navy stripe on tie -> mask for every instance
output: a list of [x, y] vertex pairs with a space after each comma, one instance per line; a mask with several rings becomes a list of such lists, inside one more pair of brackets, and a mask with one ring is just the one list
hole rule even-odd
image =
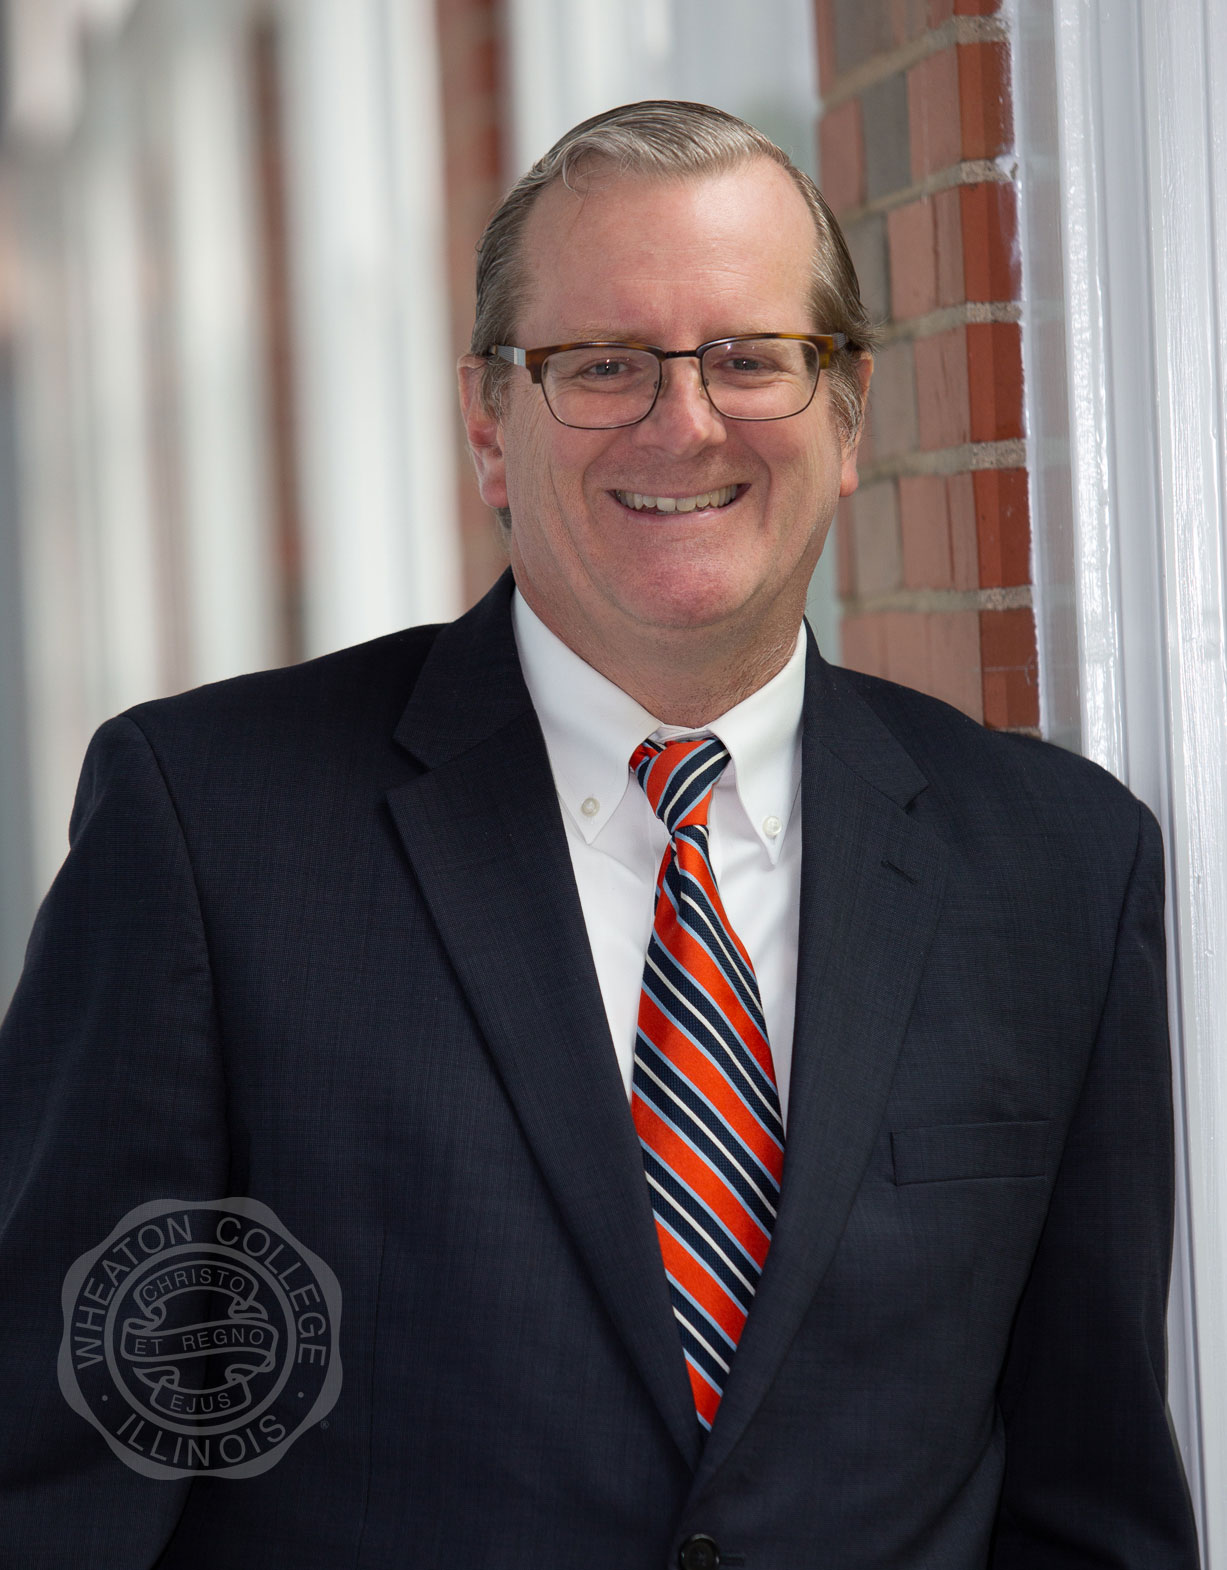
[[655, 942], [649, 945], [643, 988], [670, 1022], [716, 1063], [728, 1063], [725, 1075], [778, 1144], [783, 1144], [783, 1127], [774, 1085], [768, 1080], [754, 1056], [717, 1005], [676, 962], [663, 946]]
[[[663, 887], [680, 921], [692, 932], [724, 974], [745, 1008], [767, 1036], [755, 975], [733, 943], [728, 941], [726, 932], [711, 904], [701, 882], [681, 872], [674, 861], [665, 876]], [[709, 872], [711, 863], [705, 856]]]
[[729, 1122], [718, 1109], [661, 1051], [659, 1047], [640, 1032], [639, 1041], [645, 1072], [653, 1073], [659, 1083], [690, 1116], [719, 1146], [740, 1157], [744, 1152], [746, 1173], [769, 1199], [776, 1199], [776, 1186], [773, 1176], [756, 1153], [746, 1147], [743, 1141], [730, 1130]]
[[[717, 1143], [641, 1062], [636, 1062], [633, 1078], [635, 1091], [682, 1140], [701, 1156], [739, 1198], [747, 1213], [757, 1224], [765, 1236], [769, 1237], [774, 1223], [778, 1192], [772, 1187], [769, 1194], [761, 1193], [751, 1176]], [[750, 1165], [748, 1156], [742, 1151], [742, 1158]]]
[[710, 860], [707, 821], [713, 790], [729, 759], [723, 744], [713, 737], [644, 744], [632, 756], [632, 768], [672, 838], [658, 874], [656, 910], [646, 958], [632, 1080], [632, 1113], [642, 1146], [645, 1174], [699, 1424], [710, 1430], [755, 1291], [778, 1205], [784, 1129], [770, 1058], [765, 1019], [754, 973], [723, 908]]
[[684, 1347], [702, 1370], [720, 1388], [727, 1376], [736, 1347], [694, 1300], [670, 1277], [666, 1278], [676, 1317], [682, 1330]]
[[652, 1203], [658, 1218], [689, 1251], [700, 1260], [734, 1300], [747, 1312], [755, 1294], [759, 1267], [724, 1226], [719, 1217], [645, 1146], [645, 1169], [653, 1194]]

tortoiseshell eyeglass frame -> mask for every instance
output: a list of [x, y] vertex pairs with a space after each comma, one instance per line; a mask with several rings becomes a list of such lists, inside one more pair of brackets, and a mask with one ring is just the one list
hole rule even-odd
[[[534, 384], [540, 386], [551, 414], [560, 424], [579, 429], [617, 429], [639, 423], [653, 412], [663, 380], [664, 361], [680, 358], [698, 358], [705, 392], [723, 418], [746, 420], [755, 423], [793, 417], [808, 408], [816, 391], [820, 372], [828, 368], [833, 354], [846, 346], [848, 339], [844, 333], [810, 334], [765, 332], [733, 335], [708, 341], [689, 351], [669, 351], [653, 345], [632, 341], [579, 341], [529, 349], [501, 344], [489, 346], [483, 357], [489, 360], [499, 359], [527, 369]], [[651, 404], [636, 420], [617, 425], [593, 427], [572, 425], [558, 416], [545, 393], [543, 377], [545, 363], [551, 355], [577, 349], [619, 350], [628, 349], [650, 354], [658, 360], [657, 388]], [[808, 343], [818, 350], [817, 370], [809, 397], [802, 407], [786, 415], [758, 416], [724, 415], [712, 399], [703, 370], [703, 356], [711, 349], [744, 341], [782, 340]]]

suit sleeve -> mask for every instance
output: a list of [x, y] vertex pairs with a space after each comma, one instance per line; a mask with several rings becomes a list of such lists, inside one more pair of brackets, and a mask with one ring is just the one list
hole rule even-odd
[[1162, 847], [1154, 818], [1140, 807], [1137, 849], [1119, 920], [1110, 981], [1089, 1066], [1067, 1140], [1042, 1238], [1016, 1320], [1000, 1393], [1006, 1436], [1005, 1474], [990, 1570], [1084, 1570], [1108, 1564], [1130, 1570], [1195, 1570], [1199, 1560], [1187, 1489], [1170, 1430], [1166, 1406], [1165, 1311], [1171, 1257], [1173, 1197], [1172, 1115], [1164, 956]]
[[88, 1565], [92, 1570], [153, 1565], [183, 1509], [188, 1484], [142, 1478], [114, 1455], [100, 1433], [69, 1407], [57, 1384], [62, 1282], [77, 1257], [101, 1244], [129, 1209], [154, 1199], [212, 1199], [226, 1192], [225, 1102], [207, 944], [189, 854], [164, 778], [140, 728], [127, 718], [103, 726], [87, 754], [73, 816], [70, 853], [38, 917], [21, 980], [0, 1034], [0, 1083], [4, 1084], [0, 1155], [0, 1343], [5, 1420], [0, 1425], [0, 1568], [29, 1570]]

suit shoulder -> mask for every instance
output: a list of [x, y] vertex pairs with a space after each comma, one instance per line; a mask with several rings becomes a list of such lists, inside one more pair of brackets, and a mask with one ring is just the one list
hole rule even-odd
[[386, 736], [394, 727], [441, 627], [423, 624], [293, 665], [241, 675], [133, 707], [125, 712], [155, 747], [222, 732], [235, 744], [250, 732], [270, 742], [280, 735], [301, 737], [316, 729], [326, 730], [335, 745], [338, 732], [352, 731], [370, 735], [372, 726]]
[[1055, 828], [1063, 821], [1094, 820], [1102, 834], [1137, 836], [1140, 816], [1149, 821], [1151, 813], [1112, 774], [1094, 762], [1037, 736], [989, 729], [942, 700], [887, 680], [840, 668], [834, 672], [837, 681], [853, 689], [903, 745], [925, 776], [931, 793], [958, 812], [974, 812], [992, 798], [1022, 818], [1039, 817]]

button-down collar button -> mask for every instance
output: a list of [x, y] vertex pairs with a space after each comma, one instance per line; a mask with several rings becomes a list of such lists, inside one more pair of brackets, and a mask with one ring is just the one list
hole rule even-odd
[[773, 839], [779, 836], [783, 826], [780, 818], [774, 815], [769, 815], [762, 821], [762, 829], [765, 835]]
[[581, 811], [584, 816], [591, 818], [596, 816], [600, 810], [600, 803], [598, 799], [592, 796], [588, 796], [581, 804]]
[[717, 1543], [706, 1534], [693, 1534], [681, 1546], [678, 1557], [679, 1570], [719, 1570], [720, 1555]]

